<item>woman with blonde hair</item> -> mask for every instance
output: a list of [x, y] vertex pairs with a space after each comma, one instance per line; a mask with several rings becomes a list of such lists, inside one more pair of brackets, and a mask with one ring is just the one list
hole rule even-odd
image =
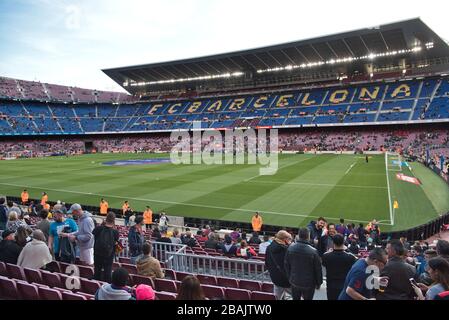
[[25, 228], [28, 228], [28, 226], [24, 221], [20, 220], [18, 215], [17, 211], [14, 210], [13, 212], [11, 209], [8, 215], [8, 221], [6, 225], [6, 229], [12, 231], [12, 232], [16, 232], [19, 227], [22, 226]]

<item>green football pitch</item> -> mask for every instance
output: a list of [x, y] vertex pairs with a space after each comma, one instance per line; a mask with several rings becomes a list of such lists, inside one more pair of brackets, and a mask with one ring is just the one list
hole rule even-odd
[[[260, 165], [176, 165], [169, 163], [117, 166], [105, 165], [104, 162], [156, 158], [168, 158], [168, 154], [95, 154], [79, 156], [13, 160], [0, 162], [0, 195], [19, 196], [22, 189], [27, 188], [31, 198], [40, 198], [41, 192], [47, 191], [50, 201], [60, 200], [98, 206], [101, 196], [108, 200], [110, 207], [120, 208], [124, 200], [128, 200], [134, 210], [142, 211], [147, 204], [157, 212], [163, 210], [170, 215], [216, 219], [239, 222], [249, 222], [254, 212], [259, 210], [266, 224], [294, 227], [305, 225], [311, 220], [321, 216], [335, 222], [344, 217], [347, 222], [366, 223], [374, 218], [381, 222], [381, 231], [400, 230], [425, 223], [441, 214], [449, 211], [449, 188], [440, 177], [419, 163], [409, 163], [410, 167], [393, 163], [399, 160], [397, 156], [374, 155], [369, 157], [369, 163], [365, 163], [365, 157], [358, 155], [326, 155], [292, 154], [279, 156], [279, 168], [276, 174], [268, 176], [259, 176]], [[396, 173], [418, 178], [423, 184], [417, 185], [397, 179]], [[400, 206], [395, 209], [394, 200]]]

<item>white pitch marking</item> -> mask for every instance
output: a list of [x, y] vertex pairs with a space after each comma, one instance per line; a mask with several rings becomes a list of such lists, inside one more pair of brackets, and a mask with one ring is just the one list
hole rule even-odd
[[388, 160], [387, 151], [385, 154], [385, 161], [386, 173], [388, 192], [388, 197], [390, 216], [390, 225], [394, 225], [394, 219], [392, 207], [391, 200], [391, 194], [389, 180], [389, 173], [388, 164]]
[[345, 175], [351, 170], [356, 163], [357, 161], [352, 164], [351, 165], [347, 170], [345, 173]]
[[[300, 217], [307, 218], [319, 218], [319, 216], [305, 215], [271, 211], [262, 211], [259, 209], [251, 209], [233, 208], [217, 206], [213, 206], [198, 204], [177, 202], [171, 201], [166, 201], [153, 199], [139, 198], [125, 197], [113, 195], [93, 193], [90, 194], [86, 192], [74, 191], [70, 190], [58, 189], [53, 189], [44, 187], [30, 186], [15, 184], [4, 183], [0, 183], [0, 185], [12, 186], [30, 189], [36, 189], [59, 192], [87, 195], [93, 195], [101, 197], [111, 198], [132, 200], [150, 202], [163, 203], [175, 205], [179, 205], [195, 207], [199, 207], [235, 211], [248, 212], [253, 213], [258, 211], [264, 213], [275, 215], [286, 216]], [[370, 221], [361, 220], [347, 219], [354, 222], [368, 223]], [[331, 217], [323, 217], [329, 219], [336, 219]], [[383, 225], [389, 225], [388, 223]]]

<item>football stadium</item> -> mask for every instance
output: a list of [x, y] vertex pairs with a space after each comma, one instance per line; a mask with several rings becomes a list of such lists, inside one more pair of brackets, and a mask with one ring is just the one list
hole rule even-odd
[[[104, 91], [0, 76], [0, 285], [0, 298], [11, 300], [292, 300], [428, 300], [449, 298], [449, 212], [449, 45], [419, 17], [383, 25], [262, 47], [212, 55], [100, 70], [124, 90]], [[372, 286], [359, 284], [370, 275], [356, 272], [367, 266], [377, 267]]]

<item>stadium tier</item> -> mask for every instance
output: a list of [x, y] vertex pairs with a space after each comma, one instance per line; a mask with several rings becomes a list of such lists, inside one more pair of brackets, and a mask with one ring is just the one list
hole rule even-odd
[[197, 99], [127, 104], [95, 103], [66, 104], [3, 100], [0, 104], [0, 135], [27, 134], [69, 134], [131, 132], [187, 130], [193, 129], [193, 121], [201, 122], [201, 128], [224, 129], [253, 127], [258, 128], [264, 127], [283, 128], [293, 127], [377, 124], [433, 122], [449, 122], [449, 77], [433, 77], [432, 78], [372, 83], [364, 83], [348, 86], [335, 86], [263, 93]]
[[103, 102], [112, 103], [131, 101], [136, 100], [131, 96], [124, 93], [116, 92], [102, 91], [65, 86], [55, 84], [51, 84], [32, 81], [21, 80], [3, 77], [0, 77], [0, 99], [28, 100], [47, 101], [71, 102], [78, 103], [99, 103]]

